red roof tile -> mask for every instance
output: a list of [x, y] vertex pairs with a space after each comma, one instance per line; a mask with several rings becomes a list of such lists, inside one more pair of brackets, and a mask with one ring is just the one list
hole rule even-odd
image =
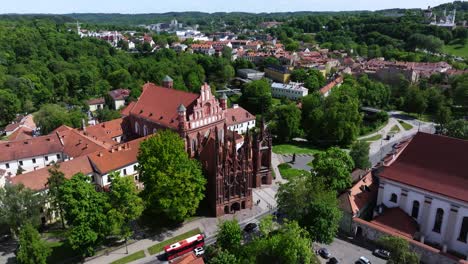
[[229, 126], [237, 124], [239, 124], [256, 119], [256, 117], [243, 108], [239, 106], [235, 106], [232, 108], [227, 109], [225, 113], [226, 119], [226, 124]]
[[392, 231], [401, 235], [412, 239], [414, 235], [418, 229], [418, 225], [416, 221], [411, 217], [405, 213], [402, 209], [397, 207], [393, 208], [386, 208], [382, 215], [378, 216], [370, 222], [379, 226]]
[[468, 186], [468, 141], [444, 136], [428, 134], [419, 132], [402, 152], [395, 162], [388, 167], [384, 168], [380, 175], [383, 178], [395, 181], [466, 202], [468, 202], [468, 192], [466, 187]]
[[139, 99], [129, 111], [129, 114], [144, 118], [167, 127], [174, 128], [178, 128], [178, 123], [177, 119], [178, 115], [177, 109], [182, 103], [187, 109], [187, 116], [191, 114], [190, 110], [195, 103], [199, 95], [197, 94], [186, 92], [169, 88], [160, 87], [152, 83], [148, 83], [143, 86], [143, 91]]
[[121, 110], [121, 115], [124, 116], [129, 116], [130, 112], [130, 111], [134, 106], [136, 103], [137, 102], [133, 101], [131, 102], [125, 107]]
[[12, 141], [13, 140], [25, 140], [33, 138], [33, 130], [27, 127], [21, 127], [18, 129], [9, 136], [8, 135], [8, 140]]
[[143, 137], [114, 147], [110, 150], [102, 151], [98, 151], [93, 153], [88, 156], [97, 171], [101, 174], [105, 174], [112, 171], [137, 162], [137, 157], [139, 149], [140, 143], [148, 137]]
[[82, 134], [76, 130], [70, 130], [66, 131], [57, 132], [57, 134], [63, 143], [63, 152], [70, 157], [77, 157], [85, 155], [101, 150], [106, 150], [112, 146], [104, 141], [100, 141], [92, 139]]
[[193, 252], [191, 252], [177, 259], [173, 262], [171, 263], [176, 264], [204, 264], [203, 258], [197, 258]]
[[109, 92], [109, 95], [115, 100], [123, 100], [127, 98], [130, 94], [130, 90], [126, 89], [124, 89], [120, 88], [120, 89], [113, 90]]
[[[36, 191], [38, 191], [46, 189], [46, 185], [49, 175], [48, 169], [52, 167], [46, 167], [31, 172], [18, 175], [14, 176], [10, 180], [12, 184], [22, 184], [26, 187]], [[69, 179], [75, 174], [81, 172], [84, 174], [89, 174], [93, 172], [91, 165], [87, 157], [83, 156], [64, 162], [60, 163], [60, 171], [64, 173], [66, 178]]]
[[27, 158], [36, 156], [40, 156], [52, 153], [58, 153], [62, 151], [62, 145], [57, 135], [47, 135], [24, 140], [18, 140], [6, 142], [0, 144], [0, 161], [7, 161]]
[[337, 85], [342, 83], [343, 81], [343, 77], [341, 76], [331, 82], [320, 89], [320, 93], [323, 94], [325, 94], [335, 87]]
[[123, 135], [123, 131], [122, 126], [123, 118], [117, 119], [105, 122], [92, 126], [86, 127], [85, 135], [92, 138], [102, 142], [105, 142], [111, 145], [117, 144], [118, 143], [112, 139]]
[[93, 98], [95, 99], [91, 99], [87, 101], [87, 104], [90, 105], [94, 105], [103, 104], [105, 103], [105, 99], [103, 98]]

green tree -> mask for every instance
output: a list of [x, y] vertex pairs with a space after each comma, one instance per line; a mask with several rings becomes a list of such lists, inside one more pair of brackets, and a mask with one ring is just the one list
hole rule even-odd
[[425, 49], [431, 52], [440, 52], [444, 44], [443, 41], [438, 38], [431, 35], [427, 35], [419, 33], [415, 33], [408, 38], [407, 43], [408, 47], [413, 50], [417, 48], [424, 49]]
[[4, 126], [10, 122], [15, 118], [16, 114], [19, 114], [20, 109], [21, 105], [19, 100], [16, 95], [8, 90], [0, 90], [0, 105], [3, 105], [0, 109], [0, 126]]
[[301, 112], [295, 104], [291, 103], [292, 104], [283, 105], [276, 107], [273, 113], [272, 123], [270, 124], [272, 132], [277, 135], [280, 142], [287, 142], [291, 140], [296, 136], [299, 136], [301, 133], [300, 127], [301, 119]]
[[327, 151], [318, 153], [315, 157], [312, 163], [312, 170], [316, 177], [323, 178], [326, 186], [332, 190], [339, 192], [347, 188], [351, 187], [352, 181], [351, 176], [351, 172], [354, 167], [354, 163], [350, 155], [336, 147], [331, 147]]
[[436, 113], [435, 118], [437, 123], [443, 128], [445, 128], [450, 121], [452, 120], [452, 116], [450, 108], [446, 106], [442, 106]]
[[89, 177], [81, 173], [77, 173], [70, 180], [66, 180], [60, 187], [60, 195], [63, 201], [63, 206], [65, 213], [65, 218], [70, 228], [69, 234], [67, 239], [72, 248], [78, 252], [83, 256], [91, 256], [94, 252], [95, 248], [102, 243], [104, 239], [110, 232], [113, 224], [107, 215], [110, 208], [109, 200], [106, 194], [102, 192], [97, 192], [94, 187], [89, 181]]
[[416, 264], [420, 263], [419, 257], [416, 253], [411, 251], [409, 245], [408, 241], [404, 240], [403, 238], [391, 236], [382, 236], [378, 241], [384, 248], [390, 252], [390, 258], [387, 263], [392, 264]]
[[222, 249], [227, 251], [231, 253], [235, 253], [240, 248], [242, 237], [242, 231], [237, 220], [233, 219], [234, 220], [228, 220], [218, 223], [218, 232], [216, 236], [218, 246]]
[[66, 125], [71, 126], [76, 128], [81, 126], [82, 122], [82, 118], [86, 120], [86, 116], [80, 111], [75, 110], [68, 112], [65, 108], [58, 105], [52, 104], [46, 104], [41, 107], [39, 111], [34, 114], [34, 120], [40, 129], [42, 134], [47, 134], [51, 132], [55, 129], [62, 125]]
[[405, 97], [405, 111], [407, 111], [412, 113], [423, 114], [427, 107], [427, 100], [422, 91], [420, 90], [416, 87], [410, 87]]
[[127, 70], [123, 69], [119, 69], [109, 74], [108, 78], [107, 79], [113, 88], [117, 89], [118, 88], [125, 88], [129, 86], [131, 80], [131, 76], [129, 72]]
[[44, 201], [42, 195], [24, 187], [25, 186], [21, 185], [7, 185], [0, 189], [0, 223], [8, 226], [12, 234], [16, 236], [19, 234], [20, 227], [29, 222], [34, 226], [39, 226], [41, 222], [41, 209], [44, 205]]
[[145, 189], [140, 193], [145, 203], [147, 212], [151, 215], [162, 215], [173, 221], [182, 221], [196, 212], [200, 202], [204, 197], [204, 193], [206, 181], [202, 173], [200, 163], [196, 160], [190, 159], [185, 149], [185, 144], [178, 134], [167, 130], [160, 132], [141, 143], [138, 156], [140, 180], [144, 183]]
[[307, 264], [314, 263], [314, 255], [311, 249], [312, 248], [308, 232], [300, 227], [297, 222], [287, 222], [274, 232], [270, 233], [268, 236], [263, 236], [246, 245], [240, 253], [245, 263], [300, 263]]
[[62, 225], [62, 228], [65, 228], [65, 222], [63, 209], [62, 200], [60, 194], [60, 187], [65, 181], [65, 177], [64, 173], [59, 170], [60, 168], [59, 164], [54, 164], [49, 170], [49, 177], [46, 184], [48, 189], [47, 195], [49, 199], [51, 206], [52, 210], [53, 210], [59, 214]]
[[[113, 172], [110, 176], [112, 180], [111, 187], [109, 194], [109, 199], [112, 209], [108, 212], [108, 216], [113, 220], [109, 221], [115, 225], [112, 228], [115, 233], [124, 238], [126, 243], [133, 232], [130, 225], [132, 221], [135, 221], [142, 213], [144, 209], [143, 200], [138, 195], [135, 183], [131, 177], [121, 177], [118, 172]], [[128, 247], [127, 249], [127, 255], [128, 253]]]
[[355, 167], [358, 168], [363, 169], [367, 169], [371, 167], [371, 164], [369, 160], [369, 143], [368, 143], [364, 141], [357, 141], [351, 146], [350, 155], [354, 162]]
[[297, 221], [300, 225], [308, 230], [313, 240], [325, 243], [331, 243], [338, 230], [339, 222], [341, 219], [341, 212], [338, 206], [338, 202], [335, 191], [329, 190], [327, 186], [323, 183], [323, 179], [309, 176], [299, 176], [294, 178], [288, 182], [281, 185], [277, 194], [278, 207], [279, 211], [283, 212], [287, 215], [289, 219]]
[[263, 79], [250, 82], [245, 88], [240, 99], [241, 105], [250, 112], [254, 114], [258, 114], [267, 113], [270, 111], [272, 104], [272, 98], [270, 89], [270, 85], [266, 79]]
[[21, 229], [19, 235], [19, 246], [16, 258], [19, 264], [47, 264], [47, 257], [51, 254], [51, 249], [42, 241], [39, 233], [34, 226], [27, 222]]
[[120, 118], [121, 116], [120, 112], [116, 110], [108, 109], [110, 108], [106, 107], [105, 108], [97, 110], [96, 113], [96, 117], [100, 122], [104, 122]]
[[457, 138], [464, 139], [468, 139], [468, 121], [461, 119], [457, 120], [454, 120], [448, 123], [446, 127], [446, 135]]
[[230, 47], [226, 46], [224, 48], [223, 46], [222, 53], [222, 57], [230, 61], [232, 58], [232, 49]]
[[297, 82], [303, 82], [307, 79], [308, 75], [306, 71], [303, 69], [296, 69], [291, 72], [291, 80]]
[[225, 250], [221, 250], [207, 263], [212, 264], [235, 264], [239, 263], [239, 261], [235, 255]]

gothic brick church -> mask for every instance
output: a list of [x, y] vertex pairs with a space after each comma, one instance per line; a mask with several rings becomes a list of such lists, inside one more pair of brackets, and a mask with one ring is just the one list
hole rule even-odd
[[[210, 87], [205, 83], [201, 88], [200, 94], [196, 94], [173, 89], [173, 81], [167, 76], [163, 81], [163, 87], [150, 83], [145, 84], [141, 95], [138, 101], [132, 102], [123, 110], [125, 135], [128, 139], [142, 137], [154, 133], [161, 129], [170, 129], [178, 133], [185, 141], [186, 150], [192, 158], [198, 159], [201, 163], [208, 181], [206, 197], [213, 213], [217, 216], [252, 207], [252, 188], [256, 188], [264, 184], [271, 184], [272, 180], [271, 169], [271, 153], [272, 141], [270, 135], [262, 123], [258, 132], [252, 133], [248, 131], [245, 135], [241, 135], [234, 131], [229, 131], [226, 122], [227, 117], [232, 118], [231, 123], [239, 114], [239, 109], [235, 109], [237, 114], [233, 115], [233, 108], [227, 108], [227, 99], [224, 95], [219, 101], [212, 95]], [[252, 115], [244, 110], [247, 116]]]

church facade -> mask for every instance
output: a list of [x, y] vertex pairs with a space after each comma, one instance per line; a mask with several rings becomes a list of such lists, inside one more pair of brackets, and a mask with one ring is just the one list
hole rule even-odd
[[262, 124], [259, 132], [240, 135], [234, 131], [230, 131], [226, 124], [227, 102], [225, 96], [219, 100], [212, 94], [209, 86], [205, 84], [201, 87], [200, 94], [190, 93], [173, 89], [171, 79], [166, 77], [163, 82], [163, 87], [150, 83], [145, 84], [141, 95], [138, 101], [130, 103], [122, 113], [124, 117], [124, 132], [129, 139], [142, 137], [155, 133], [162, 129], [170, 129], [177, 133], [184, 139], [186, 150], [191, 158], [195, 158], [201, 162], [208, 183], [206, 197], [214, 215], [219, 216], [252, 207], [252, 188], [257, 188], [263, 184], [272, 184], [271, 165], [271, 136]]

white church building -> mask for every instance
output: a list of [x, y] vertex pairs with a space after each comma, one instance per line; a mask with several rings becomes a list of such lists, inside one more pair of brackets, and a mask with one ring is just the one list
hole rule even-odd
[[417, 222], [417, 231], [412, 237], [423, 243], [439, 248], [442, 252], [457, 253], [468, 257], [468, 141], [437, 135], [418, 133], [403, 150], [384, 162], [384, 168], [379, 174], [379, 189], [377, 201], [378, 213], [384, 215], [386, 211], [390, 212], [389, 208], [399, 208]]

